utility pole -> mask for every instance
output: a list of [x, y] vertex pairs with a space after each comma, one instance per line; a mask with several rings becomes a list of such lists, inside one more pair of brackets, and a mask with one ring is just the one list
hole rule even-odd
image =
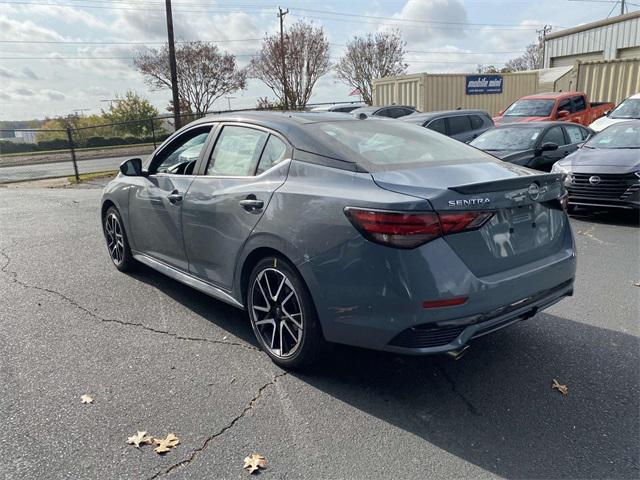
[[539, 41], [542, 45], [542, 64], [541, 68], [545, 67], [546, 42], [546, 35], [552, 30], [552, 26], [548, 25], [545, 24], [543, 28], [539, 30], [535, 30], [538, 35]]
[[621, 0], [621, 8], [620, 15], [623, 15], [625, 12], [625, 0]]
[[283, 24], [284, 16], [289, 13], [288, 8], [285, 12], [281, 7], [278, 7], [278, 15], [280, 23], [280, 49], [282, 68], [282, 73], [284, 96], [284, 109], [287, 110], [289, 109], [288, 100], [288, 89], [286, 71], [285, 57], [284, 34], [284, 29]]
[[175, 52], [174, 36], [172, 15], [171, 0], [165, 0], [166, 6], [166, 14], [168, 41], [169, 59], [172, 91], [174, 120], [175, 130], [179, 129], [181, 125], [180, 116], [180, 108], [178, 88], [177, 71]]
[[236, 97], [230, 96], [225, 96], [225, 97], [228, 101], [228, 109], [230, 112], [231, 108], [231, 104], [230, 100], [233, 99], [237, 98]]

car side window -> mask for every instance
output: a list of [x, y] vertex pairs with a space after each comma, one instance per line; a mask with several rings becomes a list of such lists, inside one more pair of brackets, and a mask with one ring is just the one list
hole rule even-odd
[[469, 116], [471, 124], [471, 128], [472, 130], [476, 130], [484, 127], [484, 123], [483, 119], [480, 116], [476, 115], [472, 115], [470, 116]]
[[224, 126], [218, 137], [206, 170], [206, 175], [217, 176], [253, 176], [256, 169], [257, 164], [268, 137], [268, 133], [251, 128], [239, 126]]
[[563, 110], [568, 112], [573, 113], [574, 111], [570, 97], [561, 101], [560, 102], [557, 110], [558, 112]]
[[565, 145], [566, 143], [564, 136], [563, 129], [559, 126], [554, 126], [547, 131], [544, 135], [541, 144], [549, 143], [553, 143], [559, 146]]
[[405, 109], [401, 108], [392, 108], [388, 110], [390, 111], [388, 116], [392, 118], [398, 118], [406, 115]]
[[446, 126], [445, 119], [441, 118], [439, 119], [433, 120], [432, 122], [427, 125], [427, 128], [440, 133], [446, 135]]
[[454, 135], [466, 132], [471, 130], [471, 123], [468, 116], [462, 115], [457, 115], [459, 116], [448, 117], [449, 127], [449, 135]]
[[391, 116], [390, 113], [391, 109], [387, 108], [383, 108], [375, 113], [376, 116], [390, 117]]
[[569, 138], [569, 143], [571, 144], [580, 143], [584, 141], [588, 135], [588, 132], [584, 129], [576, 125], [566, 125], [565, 128], [567, 134]]
[[281, 162], [286, 158], [287, 146], [283, 141], [274, 135], [270, 135], [260, 159], [256, 173], [258, 175]]
[[191, 163], [191, 172], [205, 144], [212, 127], [213, 126], [209, 125], [200, 128], [196, 128], [186, 131], [175, 139], [167, 146], [161, 150], [151, 163], [150, 173], [165, 173], [184, 174]]
[[586, 109], [586, 104], [585, 99], [582, 95], [573, 97], [573, 102], [574, 112], [578, 112], [582, 111]]

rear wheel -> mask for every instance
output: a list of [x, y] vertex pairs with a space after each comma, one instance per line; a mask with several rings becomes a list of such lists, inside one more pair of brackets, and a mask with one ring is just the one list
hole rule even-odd
[[309, 367], [318, 360], [321, 348], [324, 341], [312, 300], [301, 277], [287, 261], [278, 257], [267, 257], [260, 261], [254, 268], [250, 276], [247, 291], [247, 306], [252, 327], [261, 347], [277, 365], [289, 369], [301, 369]]
[[112, 261], [118, 270], [125, 272], [133, 269], [136, 262], [132, 255], [121, 217], [117, 209], [112, 206], [107, 211], [103, 221], [103, 229], [107, 245], [109, 255]]

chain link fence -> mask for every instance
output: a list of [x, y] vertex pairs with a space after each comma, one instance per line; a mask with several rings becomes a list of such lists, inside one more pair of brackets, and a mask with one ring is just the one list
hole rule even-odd
[[[80, 181], [82, 175], [116, 171], [122, 161], [135, 156], [144, 156], [153, 152], [157, 146], [175, 131], [174, 119], [171, 114], [151, 118], [79, 127], [52, 129], [17, 128], [7, 129], [0, 129], [0, 184], [42, 179], [66, 177]], [[182, 126], [206, 115], [235, 112], [252, 111], [256, 109], [244, 109], [208, 112], [203, 114], [186, 114], [180, 116]], [[318, 104], [308, 105], [307, 108], [350, 103], [357, 106], [361, 102], [329, 102]]]

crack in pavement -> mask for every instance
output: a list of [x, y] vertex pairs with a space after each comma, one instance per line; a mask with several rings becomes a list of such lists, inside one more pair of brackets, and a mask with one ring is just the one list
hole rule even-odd
[[462, 393], [458, 390], [455, 382], [452, 378], [440, 364], [435, 364], [436, 369], [441, 373], [447, 382], [450, 386], [452, 391], [463, 403], [472, 415], [481, 416], [478, 410], [468, 398]]
[[11, 259], [5, 249], [0, 249], [0, 254], [6, 261], [0, 270], [11, 278], [13, 282], [18, 284], [26, 288], [33, 289], [55, 295], [62, 299], [76, 308], [82, 311], [94, 319], [104, 323], [115, 323], [120, 325], [139, 328], [153, 333], [165, 335], [181, 341], [187, 341], [226, 345], [240, 347], [252, 351], [259, 351], [261, 350], [253, 345], [237, 342], [222, 341], [199, 337], [192, 337], [180, 335], [166, 330], [158, 329], [145, 325], [141, 323], [133, 322], [106, 317], [99, 315], [80, 304], [77, 301], [62, 293], [52, 289], [29, 284], [19, 279], [17, 272], [9, 269]]
[[168, 474], [177, 469], [188, 465], [194, 460], [208, 447], [209, 443], [229, 430], [251, 410], [253, 409], [260, 399], [264, 391], [268, 388], [276, 384], [280, 378], [288, 375], [288, 372], [282, 372], [281, 374], [275, 375], [271, 381], [261, 386], [255, 396], [250, 401], [244, 409], [225, 426], [205, 439], [201, 446], [193, 450], [189, 457], [177, 463], [173, 464], [164, 470], [157, 472], [146, 480], [153, 480], [157, 478]]

